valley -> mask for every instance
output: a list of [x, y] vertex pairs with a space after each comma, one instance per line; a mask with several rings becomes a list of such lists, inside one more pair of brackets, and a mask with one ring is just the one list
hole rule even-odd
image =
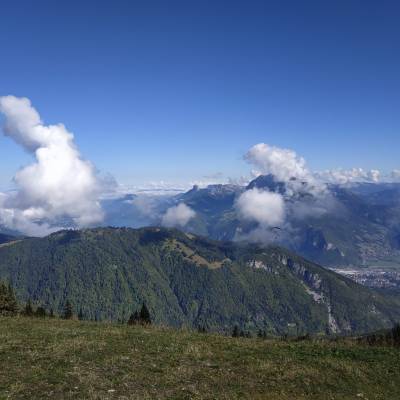
[[391, 268], [383, 267], [373, 267], [375, 266], [356, 268], [331, 268], [332, 271], [347, 277], [360, 284], [373, 288], [377, 288], [385, 290], [396, 291], [400, 291], [400, 268], [396, 265]]

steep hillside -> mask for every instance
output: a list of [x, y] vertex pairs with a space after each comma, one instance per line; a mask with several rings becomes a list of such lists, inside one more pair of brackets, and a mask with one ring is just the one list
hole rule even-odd
[[235, 324], [249, 330], [264, 329], [270, 333], [337, 333], [362, 332], [389, 326], [400, 319], [400, 307], [396, 300], [379, 294], [278, 247], [263, 248], [255, 246], [216, 242], [173, 230], [154, 228], [133, 229], [123, 228], [98, 228], [79, 231], [61, 231], [44, 238], [28, 238], [0, 247], [0, 277], [9, 280], [15, 288], [20, 301], [32, 300], [60, 312], [68, 298], [73, 304], [77, 313], [80, 309], [87, 319], [125, 320], [145, 300], [156, 322], [176, 326], [207, 326], [210, 330], [230, 332]]

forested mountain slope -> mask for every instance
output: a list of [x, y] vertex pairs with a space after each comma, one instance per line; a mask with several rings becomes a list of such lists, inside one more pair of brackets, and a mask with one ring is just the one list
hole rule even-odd
[[390, 326], [400, 319], [400, 303], [394, 298], [381, 295], [278, 247], [261, 247], [228, 242], [217, 242], [169, 229], [151, 228], [134, 229], [122, 228], [98, 228], [79, 231], [61, 231], [44, 238], [26, 238], [0, 247], [0, 277], [9, 281], [15, 288], [20, 301], [31, 300], [57, 312], [61, 311], [67, 299], [71, 301], [77, 314], [80, 309], [86, 319], [125, 320], [145, 300], [156, 323], [162, 323], [174, 326], [206, 326], [209, 330], [230, 332], [234, 324], [248, 330], [264, 329], [271, 334], [294, 333], [339, 333], [362, 332]]

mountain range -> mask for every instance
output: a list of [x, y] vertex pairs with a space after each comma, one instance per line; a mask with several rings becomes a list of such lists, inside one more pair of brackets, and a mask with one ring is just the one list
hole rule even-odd
[[[350, 266], [360, 267], [367, 266], [400, 266], [400, 184], [380, 183], [360, 183], [349, 185], [325, 185], [325, 205], [320, 199], [317, 207], [301, 215], [297, 212], [293, 212], [287, 216], [287, 220], [284, 226], [273, 227], [272, 234], [267, 241], [283, 246], [315, 262], [331, 267]], [[287, 183], [278, 181], [271, 175], [257, 177], [245, 187], [237, 185], [210, 185], [204, 188], [195, 187], [185, 193], [167, 197], [148, 198], [151, 204], [151, 212], [143, 213], [142, 206], [146, 198], [130, 195], [120, 199], [108, 200], [105, 205], [106, 213], [105, 225], [138, 227], [149, 225], [160, 225], [162, 215], [169, 206], [183, 202], [197, 213], [183, 229], [188, 232], [205, 236], [218, 240], [239, 240], [245, 238], [247, 234], [256, 228], [257, 223], [240, 220], [237, 209], [237, 201], [241, 194], [254, 188], [274, 193], [284, 194]], [[305, 210], [313, 201], [313, 194], [296, 196], [294, 209]], [[285, 198], [286, 203], [293, 202], [293, 198]]]
[[340, 334], [369, 331], [391, 326], [400, 319], [400, 300], [393, 296], [383, 295], [324, 268], [280, 247], [216, 241], [173, 229], [159, 228], [98, 228], [81, 230], [63, 230], [42, 238], [8, 238], [0, 246], [0, 278], [9, 281], [15, 289], [20, 302], [24, 303], [29, 299], [35, 304], [60, 314], [67, 300], [71, 302], [76, 313], [80, 312], [86, 319], [126, 321], [131, 313], [146, 302], [155, 323], [181, 327], [205, 327], [209, 330], [229, 333], [235, 325], [250, 331], [262, 329], [271, 334], [331, 333]]
[[[270, 235], [262, 243], [271, 243], [283, 246], [313, 261], [325, 266], [336, 267], [350, 266], [354, 267], [375, 266], [400, 267], [400, 184], [392, 183], [359, 183], [350, 185], [325, 185], [325, 199], [315, 206], [314, 194], [306, 193], [295, 198], [285, 197], [285, 203], [297, 211], [289, 213], [284, 224], [270, 228]], [[195, 186], [187, 192], [176, 195], [155, 196], [131, 194], [102, 200], [102, 207], [106, 216], [102, 226], [129, 227], [136, 228], [148, 226], [161, 226], [163, 214], [172, 206], [183, 202], [195, 212], [195, 216], [186, 225], [178, 227], [187, 232], [204, 236], [217, 240], [248, 240], [249, 234], [257, 227], [257, 223], [240, 219], [237, 208], [237, 200], [244, 193], [255, 188], [272, 193], [285, 194], [287, 182], [281, 182], [271, 175], [257, 177], [246, 186], [230, 184], [217, 184], [201, 188]], [[8, 230], [0, 226], [0, 233], [18, 236], [18, 232]], [[71, 221], [57, 221], [57, 226], [71, 226]]]
[[[332, 203], [323, 213], [310, 213], [299, 218], [295, 215], [289, 216], [290, 231], [284, 232], [285, 227], [279, 231], [275, 241], [308, 258], [323, 265], [336, 266], [350, 265], [355, 266], [374, 265], [384, 263], [399, 265], [400, 245], [400, 185], [373, 185], [373, 190], [367, 183], [346, 187], [335, 185], [326, 186]], [[239, 220], [235, 206], [238, 194], [242, 193], [241, 189], [221, 186], [195, 190], [182, 195], [181, 199], [198, 213], [197, 226], [193, 223], [190, 229], [217, 239], [235, 239], [238, 230], [247, 232], [255, 227], [250, 224]], [[276, 182], [270, 177], [261, 176], [250, 183], [245, 190], [250, 190], [255, 187], [272, 192], [281, 192], [285, 184], [281, 182]], [[308, 203], [309, 198], [298, 200], [297, 206]]]

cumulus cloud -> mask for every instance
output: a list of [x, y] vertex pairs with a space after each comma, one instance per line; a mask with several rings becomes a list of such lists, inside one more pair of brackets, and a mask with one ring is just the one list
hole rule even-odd
[[[329, 195], [326, 184], [311, 171], [307, 167], [305, 159], [292, 150], [269, 145], [264, 143], [259, 143], [250, 148], [244, 157], [247, 162], [253, 165], [256, 169], [251, 172], [257, 175], [270, 175], [274, 178], [271, 181], [272, 187], [266, 188], [272, 191], [279, 191], [287, 203], [287, 213], [291, 212], [299, 216], [316, 211], [315, 203], [319, 203], [317, 207], [319, 212], [321, 209], [321, 205]], [[301, 212], [295, 213], [294, 209], [301, 205]]]
[[295, 195], [299, 193], [310, 193], [314, 195], [320, 195], [324, 193], [326, 189], [325, 185], [322, 181], [315, 179], [314, 175], [307, 167], [305, 159], [301, 157], [294, 151], [290, 149], [281, 148], [263, 143], [259, 143], [250, 148], [243, 158], [256, 168], [252, 170], [253, 176], [264, 175], [272, 175], [276, 181], [285, 183], [286, 191], [288, 195]]
[[269, 227], [279, 225], [284, 221], [285, 215], [285, 206], [283, 198], [280, 194], [274, 193], [253, 188], [242, 193], [237, 200], [236, 206], [239, 216], [245, 220], [253, 221], [259, 223], [260, 225]]
[[168, 227], [184, 227], [196, 214], [194, 210], [193, 210], [184, 203], [179, 204], [171, 207], [167, 209], [166, 213], [162, 216], [162, 225]]
[[10, 96], [0, 97], [0, 111], [5, 117], [3, 132], [35, 157], [35, 161], [17, 172], [14, 178], [17, 190], [14, 194], [2, 195], [0, 218], [1, 223], [13, 229], [21, 230], [25, 233], [34, 234], [35, 225], [39, 234], [43, 234], [43, 230], [52, 230], [51, 226], [42, 221], [51, 222], [58, 218], [68, 218], [72, 220], [73, 224], [79, 227], [99, 223], [103, 218], [103, 213], [98, 200], [100, 193], [104, 187], [92, 164], [82, 158], [74, 142], [74, 136], [62, 124], [52, 125], [45, 125], [37, 111], [33, 108], [29, 99]]
[[296, 154], [293, 150], [276, 147], [263, 143], [259, 143], [250, 148], [248, 152], [244, 155], [245, 160], [256, 167], [252, 174], [261, 174], [265, 175], [270, 174], [275, 176], [279, 181], [286, 182], [294, 178], [302, 181], [306, 181], [314, 179], [306, 166], [306, 163], [304, 159]]

